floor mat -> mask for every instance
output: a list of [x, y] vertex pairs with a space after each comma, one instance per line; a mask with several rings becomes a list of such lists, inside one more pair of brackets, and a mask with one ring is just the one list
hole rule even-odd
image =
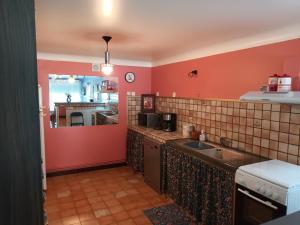
[[144, 211], [144, 213], [150, 220], [154, 225], [191, 225], [192, 221], [190, 217], [184, 213], [184, 212], [178, 205], [174, 204], [168, 204], [170, 205], [165, 205], [160, 207], [149, 209]]

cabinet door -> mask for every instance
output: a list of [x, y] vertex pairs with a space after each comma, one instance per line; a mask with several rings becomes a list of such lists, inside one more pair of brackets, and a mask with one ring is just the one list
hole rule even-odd
[[145, 138], [144, 141], [144, 176], [145, 182], [153, 188], [156, 192], [160, 193], [161, 191], [161, 147], [160, 143], [158, 143], [152, 140]]
[[43, 225], [42, 189], [41, 152], [39, 125], [39, 116], [38, 93], [35, 39], [35, 27], [34, 0], [0, 0], [0, 74], [1, 79], [0, 86], [0, 153], [0, 175], [1, 179], [0, 190], [0, 225]]

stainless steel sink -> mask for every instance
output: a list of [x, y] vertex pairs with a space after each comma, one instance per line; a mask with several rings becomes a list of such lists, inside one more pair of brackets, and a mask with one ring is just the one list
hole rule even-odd
[[206, 155], [217, 159], [226, 161], [241, 158], [243, 158], [243, 154], [242, 154], [238, 152], [226, 149], [220, 148], [214, 148], [212, 149], [207, 149], [203, 150], [203, 154], [204, 152]]
[[187, 141], [189, 142], [185, 142], [184, 145], [194, 149], [197, 150], [211, 149], [215, 148], [214, 146], [204, 143], [197, 141]]
[[235, 151], [224, 148], [222, 148], [205, 143], [203, 143], [198, 141], [194, 141], [188, 140], [190, 141], [181, 142], [182, 145], [186, 147], [184, 148], [188, 148], [195, 151], [195, 150], [200, 152], [205, 155], [209, 157], [214, 158], [218, 160], [227, 161], [234, 159], [242, 158], [243, 156], [244, 155], [240, 153]]

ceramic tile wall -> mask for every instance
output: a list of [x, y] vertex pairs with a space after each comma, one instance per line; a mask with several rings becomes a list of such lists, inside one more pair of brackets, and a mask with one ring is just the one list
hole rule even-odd
[[[230, 147], [249, 152], [273, 159], [279, 159], [300, 165], [300, 151], [299, 146], [300, 142], [299, 138], [300, 134], [300, 105], [260, 103], [220, 100], [212, 100], [190, 99], [162, 97], [156, 98], [156, 110], [159, 112], [172, 112], [177, 114], [177, 128], [180, 132], [184, 124], [193, 124], [197, 130], [204, 129], [210, 142], [220, 143], [220, 137], [225, 137], [227, 145]], [[140, 97], [135, 97], [131, 96], [128, 101], [131, 106], [129, 110], [129, 122], [134, 125], [137, 124], [137, 114], [140, 108]], [[132, 107], [134, 103], [136, 107]]]
[[132, 96], [128, 95], [127, 98], [127, 108], [128, 122], [127, 120], [128, 125], [137, 125], [138, 115], [138, 114], [141, 110], [141, 97], [139, 96]]

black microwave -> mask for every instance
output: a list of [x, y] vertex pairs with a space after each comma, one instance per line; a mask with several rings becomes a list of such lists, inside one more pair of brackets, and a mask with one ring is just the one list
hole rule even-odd
[[139, 126], [143, 126], [149, 128], [158, 129], [162, 129], [162, 118], [161, 114], [155, 113], [138, 113], [138, 124]]

